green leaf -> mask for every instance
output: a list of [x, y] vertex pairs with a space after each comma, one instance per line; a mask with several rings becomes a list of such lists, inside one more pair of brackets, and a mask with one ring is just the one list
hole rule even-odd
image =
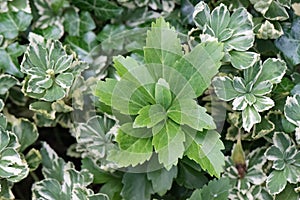
[[240, 70], [248, 68], [254, 65], [257, 60], [258, 60], [259, 56], [259, 54], [252, 52], [245, 51], [247, 52], [241, 51], [231, 51], [229, 52], [231, 64], [237, 69], [241, 69]]
[[186, 157], [184, 157], [178, 164], [178, 174], [176, 179], [176, 183], [179, 185], [189, 189], [201, 188], [204, 184], [208, 182], [208, 180], [204, 171], [202, 171], [200, 165], [195, 162], [196, 161], [191, 160]]
[[108, 118], [109, 117], [94, 116], [87, 121], [87, 123], [79, 123], [75, 130], [74, 129], [77, 143], [76, 145], [76, 149], [78, 152], [82, 152], [92, 158], [97, 159], [105, 158], [106, 155], [107, 157], [108, 152], [113, 146], [111, 139], [111, 135], [107, 134], [110, 131], [114, 124], [114, 121]]
[[18, 57], [22, 55], [25, 52], [26, 48], [26, 47], [17, 43], [13, 43], [9, 45], [8, 45], [6, 49], [0, 49], [0, 69], [1, 69], [5, 72], [15, 76], [19, 78], [23, 77], [23, 74], [20, 70], [20, 63], [19, 65]]
[[10, 147], [8, 147], [1, 151], [0, 162], [0, 166], [1, 170], [0, 171], [0, 177], [7, 179], [9, 181], [14, 182], [18, 182], [27, 177], [29, 170], [27, 163], [23, 160], [16, 150]]
[[257, 36], [258, 38], [267, 40], [268, 39], [276, 39], [280, 37], [280, 36], [284, 34], [284, 33], [281, 26], [278, 22], [274, 21], [275, 22], [269, 22], [271, 21], [267, 20], [266, 21], [258, 25], [259, 26], [260, 26], [258, 30], [257, 31]]
[[274, 106], [274, 102], [271, 98], [262, 96], [263, 97], [256, 97], [256, 100], [254, 104], [253, 103], [253, 107], [259, 112], [262, 112], [266, 110], [268, 110]]
[[251, 132], [250, 131], [254, 124], [259, 123], [261, 121], [261, 117], [257, 110], [256, 110], [254, 106], [247, 106], [242, 112], [243, 123], [243, 127], [247, 132]]
[[122, 182], [124, 186], [122, 190], [121, 194], [124, 199], [137, 200], [149, 200], [151, 196], [152, 190], [151, 184], [147, 179], [147, 175], [144, 173], [125, 173], [123, 177]]
[[[29, 80], [25, 86], [25, 93], [35, 93], [42, 96], [41, 99], [48, 101], [54, 101], [63, 98], [66, 94], [66, 90], [73, 81], [74, 77], [72, 75], [65, 71], [72, 67], [73, 55], [68, 55], [62, 45], [59, 41], [54, 41], [54, 42], [50, 40], [46, 41], [40, 36], [33, 34], [29, 35], [31, 41], [29, 46], [23, 58], [21, 65], [21, 71], [27, 74]], [[55, 82], [57, 78], [57, 83], [65, 88], [59, 87]], [[65, 79], [72, 79], [70, 80], [63, 80]]]
[[289, 7], [290, 5], [290, 3], [282, 3], [282, 1], [274, 0], [267, 1], [259, 0], [250, 0], [251, 4], [255, 5], [254, 6], [254, 9], [261, 13], [266, 19], [273, 20], [278, 20], [282, 21], [288, 19], [288, 17], [289, 17], [287, 12], [285, 9], [285, 7]]
[[204, 25], [208, 23], [210, 19], [210, 9], [208, 5], [203, 1], [201, 1], [195, 6], [193, 14], [193, 19], [197, 26], [203, 29]]
[[201, 189], [195, 190], [189, 200], [220, 200], [227, 199], [229, 194], [229, 190], [230, 190], [232, 186], [231, 185], [228, 178], [222, 178], [218, 180], [213, 180], [211, 181]]
[[167, 116], [165, 109], [160, 104], [156, 104], [154, 105], [149, 105], [144, 107], [139, 111], [138, 115], [135, 120], [133, 126], [135, 128], [144, 127], [151, 128], [163, 120], [166, 120]]
[[42, 161], [42, 157], [39, 151], [33, 148], [25, 155], [25, 158], [29, 168], [30, 168], [30, 171], [33, 171], [37, 169]]
[[116, 139], [119, 145], [120, 150], [112, 150], [110, 151], [107, 159], [116, 163], [120, 167], [132, 165], [133, 166], [144, 163], [145, 161], [149, 160], [153, 152], [152, 147], [151, 138], [140, 138], [132, 136], [132, 132], [136, 131], [133, 127], [128, 127], [127, 131], [132, 131], [130, 132], [123, 132], [123, 130], [119, 129]]
[[286, 177], [284, 171], [282, 170], [280, 171], [276, 170], [275, 170], [271, 172], [271, 173], [268, 177], [266, 183], [267, 188], [270, 193], [270, 194], [275, 195], [273, 194], [278, 194], [283, 191], [287, 183]]
[[76, 7], [83, 9], [81, 10], [86, 10], [94, 13], [96, 17], [100, 18], [98, 19], [106, 20], [110, 19], [121, 14], [123, 10], [120, 6], [119, 8], [115, 3], [109, 1], [103, 0], [99, 0], [95, 1], [91, 0], [72, 0], [72, 3], [74, 3]]
[[18, 83], [18, 80], [12, 76], [10, 75], [5, 74], [1, 74], [0, 77], [0, 95], [3, 95], [7, 93], [9, 89]]
[[209, 42], [205, 43], [202, 43], [196, 46], [192, 51], [185, 55], [178, 61], [176, 63], [174, 67], [186, 80], [185, 82], [178, 83], [177, 88], [180, 88], [181, 91], [173, 90], [171, 83], [168, 78], [165, 78], [170, 85], [171, 89], [177, 96], [179, 98], [186, 95], [186, 94], [181, 93], [186, 89], [192, 88], [193, 92], [193, 97], [197, 97], [201, 95], [207, 88], [210, 84], [212, 78], [216, 75], [221, 64], [220, 61], [223, 56], [223, 45], [219, 43], [215, 42]]
[[209, 22], [210, 27], [214, 32], [215, 36], [221, 41], [219, 35], [220, 37], [220, 33], [229, 25], [230, 19], [230, 14], [227, 8], [224, 4], [221, 4], [221, 5], [215, 8], [211, 13], [211, 18]]
[[165, 80], [160, 78], [156, 84], [155, 87], [155, 99], [156, 103], [160, 104], [161, 105], [166, 109], [168, 109], [172, 102], [172, 96], [169, 85]]
[[158, 193], [161, 196], [163, 196], [167, 191], [171, 189], [173, 181], [173, 179], [177, 177], [177, 167], [172, 167], [169, 171], [164, 168], [155, 171], [149, 172], [147, 174], [147, 179], [151, 181], [153, 190], [154, 193]]
[[112, 106], [112, 97], [114, 90], [115, 87], [117, 83], [117, 80], [113, 79], [110, 79], [108, 78], [104, 81], [99, 81], [96, 87], [94, 92], [95, 96], [99, 97], [100, 101], [104, 103], [109, 106]]
[[290, 26], [284, 30], [284, 35], [283, 35], [275, 41], [275, 43], [276, 47], [280, 50], [288, 62], [292, 64], [294, 66], [300, 63], [300, 46], [298, 41], [300, 40], [300, 36], [299, 32], [300, 28], [300, 18], [295, 18]]
[[0, 34], [2, 34], [5, 38], [9, 39], [13, 39], [16, 38], [21, 31], [25, 31], [27, 28], [31, 23], [32, 18], [31, 14], [21, 11], [17, 11], [19, 12], [11, 12], [1, 13], [0, 20]]
[[212, 84], [214, 88], [215, 93], [217, 94], [218, 98], [225, 101], [229, 101], [232, 100], [238, 96], [239, 94], [235, 89], [233, 86], [233, 80], [226, 76], [217, 76], [219, 77], [215, 77], [212, 81]]
[[198, 132], [195, 137], [196, 138], [190, 138], [191, 142], [188, 147], [188, 148], [185, 153], [189, 158], [195, 161], [201, 165], [202, 169], [207, 170], [208, 173], [217, 177], [220, 177], [220, 173], [223, 171], [223, 167], [225, 163], [224, 159], [224, 155], [222, 154], [221, 150], [225, 148], [222, 142], [219, 138], [220, 136], [216, 131], [210, 130], [211, 131]]
[[279, 59], [272, 58], [268, 58], [262, 65], [260, 74], [256, 82], [269, 81], [273, 84], [275, 84], [279, 83], [284, 75], [287, 68], [285, 62]]
[[198, 105], [194, 100], [190, 99], [178, 99], [177, 101], [173, 102], [173, 104], [167, 112], [168, 112], [168, 117], [170, 118], [177, 123], [183, 125], [187, 125], [194, 129], [201, 131], [204, 129], [213, 129], [215, 128], [215, 124], [211, 116], [210, 116], [206, 113], [206, 109]]
[[141, 66], [140, 65], [134, 58], [128, 57], [124, 58], [124, 57], [119, 55], [119, 56], [114, 57], [114, 66], [116, 69], [119, 76], [128, 80], [134, 81], [136, 80], [135, 76], [138, 69], [134, 69]]
[[152, 143], [156, 152], [158, 153], [158, 157], [159, 163], [163, 164], [164, 166], [167, 170], [171, 169], [172, 165], [177, 165], [178, 159], [182, 158], [184, 151], [184, 147], [185, 135], [180, 126], [176, 124], [170, 120], [167, 120], [165, 124], [162, 126], [158, 125], [153, 128], [153, 138]]
[[180, 40], [178, 38], [174, 28], [170, 28], [169, 23], [162, 18], [158, 18], [155, 23], [152, 23], [151, 30], [147, 32], [146, 46], [144, 48], [144, 58], [146, 64], [157, 64], [162, 65], [162, 68], [172, 67], [179, 58], [183, 56]]
[[101, 167], [97, 165], [95, 161], [88, 157], [87, 157], [81, 160], [82, 165], [81, 166], [82, 169], [86, 169], [91, 173], [92, 173], [94, 177], [93, 182], [93, 183], [98, 184], [106, 183], [111, 180], [118, 180], [118, 179], [108, 172], [100, 168]]
[[29, 109], [37, 113], [41, 114], [50, 119], [55, 119], [55, 115], [56, 111], [52, 109], [51, 104], [50, 102], [37, 101], [35, 102], [34, 102], [29, 105]]
[[53, 102], [53, 101], [62, 99], [65, 95], [66, 93], [63, 88], [62, 89], [59, 85], [55, 84], [53, 86], [46, 90], [46, 91], [44, 95], [41, 99], [49, 102]]
[[58, 181], [62, 182], [64, 179], [64, 165], [66, 164], [64, 160], [58, 156], [50, 146], [46, 143], [42, 143], [43, 147], [41, 148], [40, 152], [42, 156], [42, 163], [43, 167], [42, 169], [43, 175], [47, 178], [55, 179]]
[[27, 119], [23, 118], [21, 118], [16, 121], [13, 122], [12, 130], [16, 135], [21, 144], [19, 151], [22, 152], [29, 146], [33, 144], [37, 139], [39, 134], [38, 133], [37, 127]]
[[286, 102], [284, 108], [284, 114], [287, 120], [297, 126], [300, 126], [300, 113], [300, 95], [295, 95], [291, 97], [287, 97]]
[[299, 199], [299, 195], [295, 190], [294, 186], [290, 184], [287, 184], [285, 188], [280, 194], [276, 195], [275, 200], [287, 199], [292, 200], [297, 200]]
[[67, 197], [63, 194], [61, 186], [59, 182], [60, 181], [58, 181], [54, 179], [46, 179], [39, 182], [34, 183], [32, 187], [32, 199], [35, 200], [39, 199], [43, 200], [54, 199], [66, 198]]
[[71, 8], [67, 10], [66, 10], [64, 14], [64, 19], [65, 17], [64, 24], [65, 29], [69, 34], [71, 36], [79, 36], [83, 33], [85, 33], [92, 30], [96, 27], [94, 22], [89, 12], [81, 12], [80, 15], [76, 12], [75, 8]]

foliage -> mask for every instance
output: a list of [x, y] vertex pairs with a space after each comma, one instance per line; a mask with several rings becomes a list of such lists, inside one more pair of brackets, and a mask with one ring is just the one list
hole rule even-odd
[[299, 0], [224, 0], [216, 1], [172, 0], [165, 1], [149, 0], [0, 0], [0, 199], [24, 199], [135, 200], [168, 199], [184, 200], [219, 199], [242, 200], [247, 199], [279, 200], [283, 199], [296, 200], [300, 198], [300, 113], [300, 76], [299, 72], [300, 56], [299, 44], [300, 36]]

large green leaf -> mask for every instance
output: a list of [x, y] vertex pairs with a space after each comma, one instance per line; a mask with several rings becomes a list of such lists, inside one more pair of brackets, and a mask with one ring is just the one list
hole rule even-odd
[[[202, 43], [196, 46], [190, 53], [186, 54], [176, 63], [174, 67], [186, 80], [185, 82], [177, 83], [178, 84], [176, 87], [180, 88], [180, 91], [174, 90], [178, 98], [187, 95], [183, 93], [185, 89], [191, 87], [193, 91], [195, 97], [200, 96], [207, 88], [210, 84], [212, 78], [216, 75], [221, 64], [220, 60], [222, 59], [223, 55], [223, 45], [219, 43], [215, 42], [210, 42], [206, 43]], [[173, 92], [172, 84], [170, 86]], [[168, 78], [165, 79], [168, 81]]]
[[150, 199], [152, 191], [151, 183], [147, 180], [147, 174], [141, 173], [125, 173], [122, 180], [123, 186], [124, 184], [121, 194], [124, 199], [125, 200], [146, 200]]
[[200, 164], [203, 169], [208, 171], [207, 172], [211, 175], [213, 175], [217, 177], [220, 177], [220, 173], [223, 171], [223, 167], [225, 163], [224, 160], [224, 156], [221, 151], [224, 147], [223, 144], [219, 138], [221, 136], [215, 131], [209, 130], [211, 131], [198, 132], [195, 137], [196, 138], [191, 138], [192, 142], [189, 144], [188, 148], [185, 153], [189, 158], [195, 161]]
[[148, 180], [150, 180], [152, 184], [152, 186], [154, 193], [158, 193], [161, 196], [163, 196], [167, 191], [171, 189], [173, 181], [173, 179], [177, 177], [177, 168], [178, 167], [174, 166], [169, 171], [164, 168], [155, 171], [149, 172], [148, 171], [147, 176]]
[[171, 169], [172, 165], [177, 165], [179, 157], [180, 158], [182, 158], [184, 151], [185, 134], [184, 133], [181, 129], [181, 127], [170, 120], [166, 120], [168, 121], [163, 125], [162, 126], [159, 124], [153, 128], [153, 134], [154, 134], [152, 142], [153, 145], [155, 150], [158, 154], [158, 159], [161, 164], [163, 164], [166, 169]]
[[230, 187], [231, 189], [231, 185], [228, 178], [222, 178], [218, 180], [213, 180], [211, 181], [201, 189], [195, 190], [189, 200], [223, 200], [228, 198]]
[[21, 31], [25, 31], [30, 24], [32, 19], [32, 18], [31, 14], [21, 11], [17, 11], [19, 12], [11, 12], [1, 13], [0, 20], [0, 34], [2, 34], [5, 38], [9, 39], [13, 39], [16, 38]]
[[194, 100], [190, 99], [178, 99], [177, 101], [173, 102], [173, 104], [168, 111], [168, 117], [170, 118], [177, 123], [183, 125], [187, 125], [196, 130], [202, 131], [204, 129], [212, 129], [216, 128], [216, 127], [211, 116], [210, 116], [206, 113], [206, 109], [198, 105]]
[[183, 56], [181, 45], [174, 28], [170, 28], [169, 23], [164, 21], [163, 18], [159, 18], [155, 23], [152, 23], [151, 30], [147, 34], [146, 45], [144, 48], [144, 58], [146, 63], [150, 65], [151, 64], [157, 64], [162, 65], [162, 68], [172, 67], [179, 58]]

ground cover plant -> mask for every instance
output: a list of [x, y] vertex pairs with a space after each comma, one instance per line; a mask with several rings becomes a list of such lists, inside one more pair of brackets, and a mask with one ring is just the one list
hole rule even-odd
[[98, 200], [148, 200], [153, 199], [188, 200], [244, 200], [258, 199], [267, 200], [299, 200], [300, 194], [300, 1], [296, 0], [207, 0], [203, 1], [189, 0], [113, 0], [0, 0], [0, 195], [0, 199], [33, 199], [58, 200], [63, 199]]

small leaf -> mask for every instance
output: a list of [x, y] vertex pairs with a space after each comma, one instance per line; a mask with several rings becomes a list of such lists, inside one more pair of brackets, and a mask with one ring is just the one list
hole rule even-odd
[[42, 157], [39, 151], [33, 148], [34, 149], [30, 149], [30, 150], [25, 156], [25, 158], [29, 168], [30, 168], [30, 171], [32, 171], [36, 170], [39, 166], [42, 160]]
[[156, 103], [161, 105], [166, 109], [168, 109], [172, 102], [172, 96], [169, 85], [164, 79], [159, 79], [157, 83], [156, 82], [155, 91], [155, 99]]
[[32, 18], [31, 14], [22, 11], [14, 12], [8, 11], [10, 12], [2, 13], [1, 12], [0, 21], [0, 34], [2, 34], [5, 38], [9, 39], [13, 39], [17, 37], [19, 32], [24, 31], [25, 31], [30, 24], [32, 19]]
[[274, 102], [271, 98], [262, 96], [263, 97], [256, 97], [256, 101], [253, 105], [253, 106], [258, 112], [262, 112], [266, 110], [268, 110], [274, 106]]
[[257, 110], [252, 106], [247, 106], [242, 112], [243, 124], [243, 128], [248, 132], [250, 132], [250, 130], [253, 126], [255, 124], [260, 122], [261, 121], [261, 117]]
[[269, 81], [273, 84], [276, 84], [280, 82], [287, 68], [285, 62], [279, 59], [271, 58], [269, 58], [263, 63], [260, 74], [256, 82]]
[[22, 152], [29, 146], [33, 144], [37, 139], [39, 134], [38, 133], [37, 127], [27, 119], [22, 118], [15, 121], [14, 120], [13, 125], [12, 129], [18, 138], [18, 139], [21, 143], [21, 147], [20, 147], [19, 151]]
[[236, 69], [240, 69], [240, 70], [248, 68], [254, 65], [257, 61], [259, 57], [259, 54], [253, 52], [235, 51], [230, 51], [229, 53], [230, 57], [230, 61], [234, 68], [235, 67]]
[[215, 93], [217, 94], [218, 98], [225, 101], [229, 101], [232, 100], [238, 96], [239, 94], [235, 89], [233, 86], [233, 80], [226, 76], [221, 76], [223, 77], [215, 77], [212, 82], [212, 84], [214, 88]]
[[0, 77], [0, 95], [3, 95], [7, 93], [9, 89], [18, 83], [18, 80], [12, 76], [5, 74], [1, 74]]
[[271, 173], [268, 177], [266, 183], [267, 188], [270, 193], [270, 194], [275, 195], [273, 194], [278, 194], [283, 191], [287, 183], [286, 176], [285, 178], [284, 171], [282, 170], [280, 171], [276, 170], [275, 170], [271, 172]]
[[139, 114], [136, 118], [133, 125], [134, 128], [143, 127], [151, 128], [163, 120], [166, 120], [167, 116], [165, 109], [161, 105], [157, 104], [153, 105], [146, 106], [140, 110], [138, 114]]
[[204, 25], [209, 22], [210, 18], [210, 10], [208, 5], [203, 1], [201, 1], [195, 6], [193, 14], [193, 19], [197, 26], [203, 29]]
[[300, 126], [300, 114], [299, 116], [300, 110], [300, 95], [295, 95], [291, 97], [287, 97], [286, 102], [284, 108], [284, 114], [288, 121], [292, 123], [297, 126]]
[[65, 161], [57, 155], [54, 151], [47, 143], [43, 143], [43, 147], [41, 148], [40, 152], [42, 156], [42, 163], [43, 167], [42, 169], [43, 175], [47, 178], [52, 178], [62, 182], [64, 179], [64, 169]]
[[33, 200], [42, 199], [56, 199], [65, 198], [62, 192], [62, 189], [60, 184], [57, 180], [53, 179], [46, 179], [39, 182], [34, 183], [32, 187], [32, 198]]

